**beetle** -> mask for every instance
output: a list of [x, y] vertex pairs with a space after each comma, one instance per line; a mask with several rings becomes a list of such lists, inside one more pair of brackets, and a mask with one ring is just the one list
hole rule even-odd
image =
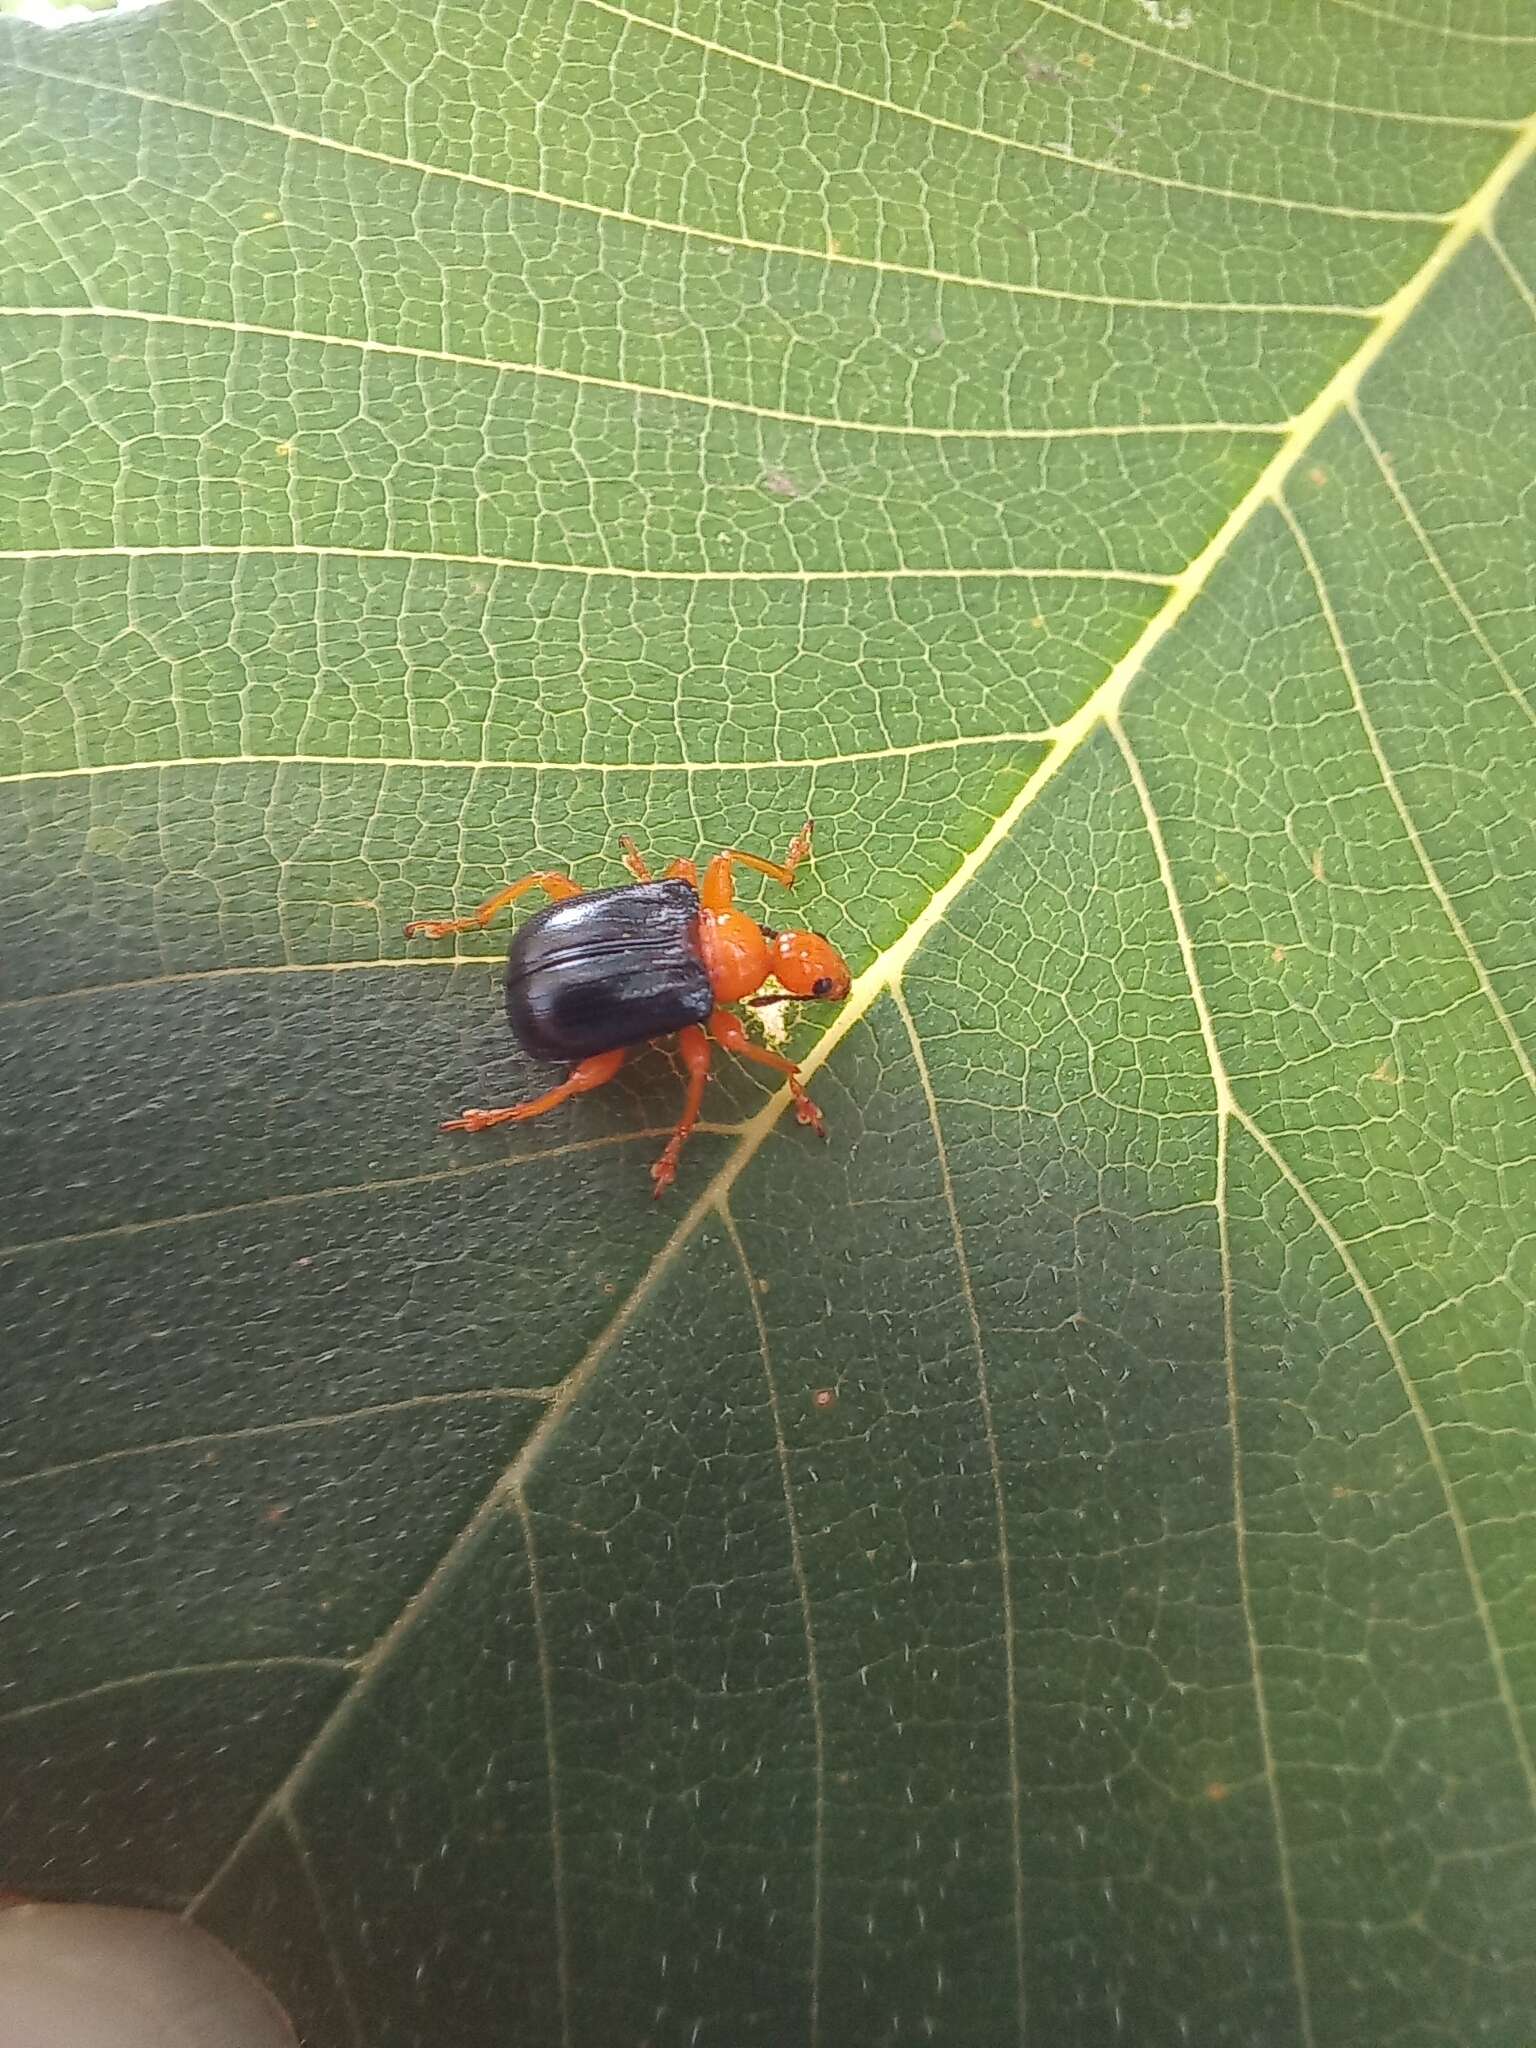
[[[757, 1007], [787, 998], [841, 1002], [850, 994], [851, 976], [845, 961], [822, 935], [761, 925], [734, 905], [734, 869], [744, 866], [792, 889], [797, 868], [810, 852], [813, 827], [808, 819], [779, 863], [733, 848], [711, 857], [701, 882], [693, 859], [675, 859], [658, 880], [631, 838], [622, 835], [619, 846], [633, 882], [588, 892], [563, 872], [535, 871], [494, 893], [467, 917], [411, 921], [404, 937], [436, 939], [485, 928], [503, 910], [529, 891], [540, 890], [551, 902], [515, 931], [509, 947], [505, 987], [507, 1021], [522, 1048], [534, 1058], [569, 1062], [570, 1071], [562, 1084], [515, 1107], [464, 1110], [439, 1129], [472, 1132], [530, 1120], [613, 1080], [634, 1045], [674, 1034], [687, 1078], [683, 1115], [651, 1172], [654, 1197], [671, 1187], [682, 1147], [698, 1122], [714, 1044], [787, 1077], [799, 1121], [825, 1137], [825, 1121], [799, 1081], [797, 1064], [750, 1041], [740, 1018], [725, 1006], [743, 1001]], [[783, 994], [756, 994], [771, 978]]]

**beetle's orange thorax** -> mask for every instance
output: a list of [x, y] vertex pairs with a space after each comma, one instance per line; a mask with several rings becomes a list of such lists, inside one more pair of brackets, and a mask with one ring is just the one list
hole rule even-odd
[[701, 909], [699, 916], [699, 948], [717, 1000], [721, 1003], [735, 1002], [759, 988], [771, 969], [768, 944], [756, 922], [739, 911]]

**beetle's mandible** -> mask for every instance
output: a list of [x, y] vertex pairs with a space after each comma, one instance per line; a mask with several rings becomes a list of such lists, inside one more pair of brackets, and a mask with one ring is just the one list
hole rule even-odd
[[404, 936], [437, 939], [481, 928], [531, 889], [542, 891], [552, 902], [515, 932], [508, 950], [506, 1016], [519, 1044], [534, 1057], [572, 1063], [562, 1084], [516, 1107], [466, 1110], [439, 1128], [476, 1132], [533, 1118], [614, 1078], [632, 1046], [675, 1033], [687, 1079], [684, 1113], [650, 1175], [656, 1197], [672, 1185], [681, 1148], [697, 1123], [710, 1067], [711, 1042], [788, 1077], [799, 1121], [825, 1136], [824, 1119], [799, 1083], [797, 1064], [753, 1043], [728, 1003], [780, 1001], [757, 993], [770, 978], [789, 999], [842, 1002], [851, 989], [848, 966], [825, 938], [811, 932], [775, 930], [734, 907], [734, 867], [745, 866], [792, 889], [796, 869], [811, 850], [812, 824], [806, 821], [780, 864], [733, 848], [712, 857], [700, 882], [694, 860], [677, 859], [656, 879], [631, 839], [619, 841], [634, 882], [589, 893], [561, 872], [537, 871], [496, 892], [467, 917], [411, 922]]

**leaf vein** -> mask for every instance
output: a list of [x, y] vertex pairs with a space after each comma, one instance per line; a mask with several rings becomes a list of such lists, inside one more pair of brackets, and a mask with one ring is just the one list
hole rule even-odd
[[698, 48], [707, 53], [876, 110], [995, 147], [1045, 159], [1054, 164], [1171, 191], [1273, 209], [1357, 220], [1443, 225], [1451, 216], [1414, 210], [1356, 208], [1206, 184], [1159, 175], [1105, 160], [1085, 158], [960, 122], [825, 79], [719, 43], [666, 22], [637, 14], [611, 0], [580, 0], [584, 4], [633, 26]]
[[427, 178], [437, 178], [638, 229], [701, 241], [715, 248], [743, 249], [760, 254], [925, 280], [967, 288], [1097, 307], [1241, 316], [1285, 316], [1370, 320], [1379, 313], [1380, 307], [1279, 301], [1187, 300], [1083, 292], [1033, 283], [990, 279], [928, 266], [897, 263], [878, 258], [805, 248], [634, 213], [409, 157], [402, 157], [285, 124], [100, 79], [85, 80], [36, 64], [15, 64], [17, 72], [69, 86], [113, 95], [216, 122], [225, 122], [310, 147], [332, 151]]
[[135, 1459], [166, 1455], [179, 1451], [253, 1442], [269, 1437], [322, 1431], [384, 1416], [452, 1406], [462, 1403], [527, 1402], [548, 1403], [559, 1390], [553, 1386], [481, 1388], [403, 1397], [393, 1401], [368, 1404], [352, 1409], [216, 1431], [200, 1432], [88, 1455], [0, 1478], [0, 1493]]
[[[0, 1245], [0, 1260], [16, 1259], [55, 1250], [138, 1236], [150, 1232], [277, 1210], [352, 1196], [386, 1193], [514, 1169], [522, 1170], [527, 1164], [621, 1146], [668, 1135], [671, 1128], [613, 1133], [595, 1138], [569, 1142], [547, 1150], [533, 1151], [412, 1174], [308, 1189], [52, 1236]], [[700, 1122], [699, 1131], [736, 1135], [735, 1127]]]
[[544, 380], [818, 430], [916, 439], [1044, 443], [1073, 440], [1285, 433], [1286, 422], [1205, 420], [1185, 422], [1140, 421], [1060, 427], [983, 427], [929, 426], [896, 421], [869, 421], [814, 414], [531, 361], [519, 361], [322, 331], [290, 328], [245, 320], [179, 314], [153, 309], [92, 303], [49, 306], [0, 305], [0, 320], [116, 321], [292, 343], [308, 346]]
[[1504, 1653], [1483, 1588], [1463, 1515], [1436, 1434], [1396, 1335], [1349, 1245], [1279, 1149], [1236, 1096], [1225, 1065], [1163, 835], [1140, 765], [1116, 723], [1116, 736], [1141, 803], [1175, 929], [1191, 995], [1198, 1016], [1220, 1103], [1261, 1151], [1299, 1199], [1339, 1259], [1386, 1350], [1443, 1501], [1455, 1538], [1472, 1608], [1480, 1625], [1498, 1697], [1509, 1729], [1512, 1746], [1534, 1813], [1536, 1809], [1536, 1766], [1508, 1674]]
[[355, 1662], [346, 1658], [304, 1655], [273, 1655], [269, 1657], [215, 1660], [167, 1667], [124, 1675], [66, 1694], [0, 1712], [0, 1726], [37, 1717], [100, 1697], [147, 1687], [164, 1682], [237, 1673], [256, 1674], [264, 1671], [313, 1670], [346, 1673], [355, 1669]]
[[785, 1507], [790, 1557], [801, 1619], [812, 1724], [814, 1763], [814, 1809], [812, 1855], [812, 1927], [807, 2038], [809, 2048], [819, 2048], [824, 1936], [824, 1883], [826, 1831], [826, 1732], [809, 1579], [805, 1561], [791, 1463], [783, 1423], [782, 1407], [766, 1321], [745, 1245], [727, 1199], [722, 1195], [718, 1211], [738, 1261], [754, 1321], [773, 1425], [777, 1463]]
[[[1350, 407], [1351, 416], [1414, 538], [1464, 620], [1467, 627], [1524, 717], [1536, 727], [1536, 711], [1516, 683], [1505, 661], [1493, 645], [1476, 613], [1461, 593], [1397, 477], [1394, 466], [1378, 442], [1357, 402]], [[1487, 231], [1484, 235], [1499, 256], [1505, 254]], [[1531, 298], [1532, 312], [1536, 315], [1536, 298]]]
[[1012, 1908], [1017, 2038], [1022, 2048], [1028, 2037], [1027, 1947], [1025, 1925], [1025, 1854], [1022, 1771], [1019, 1748], [1019, 1700], [1017, 1622], [1014, 1577], [1001, 1453], [994, 1412], [986, 1345], [937, 1096], [918, 1029], [903, 989], [893, 988], [893, 999], [908, 1036], [931, 1129], [976, 1366], [978, 1398], [986, 1441], [997, 1536], [1003, 1631], [1011, 1839], [1014, 1878]]
[[281, 1822], [309, 1891], [326, 1950], [334, 1982], [345, 2013], [354, 2048], [365, 2048], [366, 2039], [348, 1972], [344, 1967], [331, 1915], [314, 1869], [304, 1832], [295, 1813], [285, 1808], [281, 1816]]
[[459, 758], [413, 755], [340, 755], [309, 752], [169, 756], [163, 759], [79, 764], [67, 768], [27, 770], [0, 775], [0, 784], [69, 780], [180, 769], [220, 769], [253, 765], [334, 767], [350, 769], [439, 770], [479, 773], [685, 775], [783, 773], [886, 761], [975, 747], [1045, 744], [1056, 737], [1056, 727], [970, 735], [820, 756], [765, 758], [752, 760], [621, 762], [568, 761], [509, 758]]
[[1536, 44], [1536, 36], [1502, 33], [1448, 26], [1444, 24], [1403, 17], [1367, 0], [1331, 0], [1331, 4], [1343, 7], [1352, 12], [1381, 21], [1399, 30], [1419, 35], [1437, 35], [1444, 38], [1502, 46]]
[[1324, 112], [1413, 125], [1445, 126], [1482, 131], [1519, 130], [1519, 121], [1385, 108], [1333, 100], [1292, 90], [1216, 67], [1169, 47], [1156, 46], [1124, 32], [1076, 14], [1052, 0], [1030, 0], [1034, 6], [1072, 24], [1077, 29], [1123, 45], [1162, 64], [1173, 65], [1264, 96]]
[[820, 570], [692, 570], [654, 569], [624, 565], [545, 562], [483, 554], [383, 547], [369, 548], [290, 541], [286, 543], [173, 544], [157, 545], [107, 544], [36, 549], [0, 548], [0, 561], [256, 557], [330, 558], [439, 564], [535, 572], [598, 579], [605, 577], [676, 583], [801, 583], [896, 582], [930, 580], [1074, 580], [1166, 586], [1175, 581], [1174, 575], [1106, 567], [920, 566], [895, 565], [881, 568]]
[[560, 1800], [553, 1669], [548, 1635], [533, 1516], [521, 1485], [512, 1489], [511, 1504], [521, 1530], [526, 1557], [540, 1687], [548, 1800], [552, 1899], [562, 2048], [572, 2048], [573, 1990], [562, 1817]]
[[1262, 1759], [1292, 1971], [1296, 1990], [1301, 2048], [1315, 2048], [1309, 1976], [1294, 1878], [1288, 1831], [1271, 1729], [1267, 1688], [1253, 1602], [1243, 1468], [1228, 1186], [1230, 1126], [1237, 1107], [1160, 823], [1140, 763], [1117, 716], [1110, 725], [1141, 809], [1173, 926], [1213, 1088], [1217, 1138], [1214, 1202], [1218, 1229], [1222, 1298], [1223, 1346], [1231, 1456], [1234, 1557], [1249, 1665], [1255, 1728]]
[[1503, 268], [1510, 283], [1536, 320], [1536, 294], [1509, 255], [1491, 220], [1483, 229], [1484, 239]]
[[1387, 794], [1427, 884], [1513, 1054], [1528, 1087], [1536, 1095], [1536, 1070], [1431, 858], [1401, 790], [1364, 696], [1355, 665], [1316, 558], [1301, 526], [1283, 496], [1277, 495], [1277, 503], [1308, 573], [1356, 713]]

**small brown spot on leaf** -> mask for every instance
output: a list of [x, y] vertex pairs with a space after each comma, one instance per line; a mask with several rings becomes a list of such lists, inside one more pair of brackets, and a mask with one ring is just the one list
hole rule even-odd
[[836, 1405], [837, 1397], [836, 1390], [828, 1387], [816, 1389], [812, 1396], [813, 1404], [817, 1409], [825, 1411], [830, 1409]]
[[1080, 52], [1075, 59], [1078, 66], [1085, 70], [1092, 70], [1096, 68], [1096, 57], [1090, 52]]
[[761, 487], [771, 495], [784, 499], [797, 499], [804, 494], [799, 484], [781, 467], [765, 471], [761, 479]]
[[1209, 1802], [1219, 1803], [1228, 1797], [1231, 1789], [1229, 1785], [1222, 1781], [1209, 1781], [1204, 1789], [1204, 1795]]
[[1325, 468], [1319, 465], [1308, 469], [1307, 480], [1315, 486], [1321, 487], [1327, 483], [1329, 473]]
[[1012, 61], [1019, 67], [1030, 82], [1044, 84], [1061, 84], [1065, 76], [1058, 65], [1032, 56], [1023, 44], [1014, 47], [1009, 54]]
[[1286, 948], [1282, 945], [1276, 944], [1272, 950], [1272, 959], [1276, 965], [1283, 963], [1286, 957]]
[[1324, 859], [1323, 852], [1320, 848], [1313, 853], [1311, 864], [1311, 871], [1314, 880], [1321, 883], [1325, 880]]
[[1373, 1082], [1394, 1086], [1399, 1085], [1400, 1077], [1391, 1061], [1390, 1056], [1384, 1056], [1368, 1078]]
[[278, 1526], [286, 1517], [290, 1511], [287, 1503], [273, 1503], [262, 1512], [262, 1520], [270, 1526]]

